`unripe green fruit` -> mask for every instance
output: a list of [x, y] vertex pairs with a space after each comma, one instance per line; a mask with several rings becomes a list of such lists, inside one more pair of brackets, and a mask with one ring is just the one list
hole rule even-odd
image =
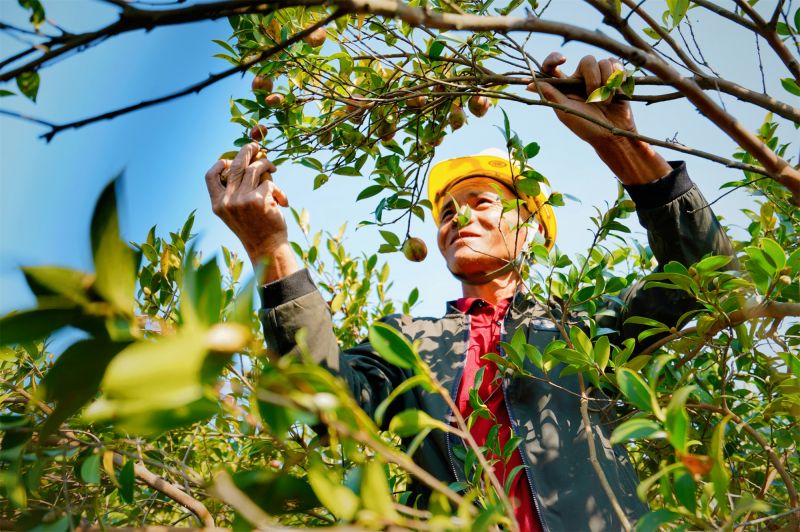
[[461, 128], [465, 124], [466, 120], [466, 115], [463, 110], [462, 106], [454, 106], [451, 111], [448, 117], [448, 122], [453, 131]]
[[427, 257], [427, 247], [425, 243], [422, 239], [415, 237], [408, 237], [402, 246], [402, 252], [407, 259], [414, 262], [421, 262]]

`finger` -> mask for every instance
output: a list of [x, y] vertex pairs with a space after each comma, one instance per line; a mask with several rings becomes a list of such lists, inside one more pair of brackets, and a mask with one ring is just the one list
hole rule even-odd
[[233, 160], [230, 166], [227, 187], [232, 193], [237, 188], [243, 177], [245, 169], [249, 166], [250, 162], [258, 152], [260, 148], [258, 144], [254, 142], [246, 145], [242, 148]]
[[610, 77], [615, 71], [614, 65], [610, 60], [607, 59], [598, 61], [598, 66], [600, 73], [601, 81], [601, 85], [605, 85]]
[[226, 160], [218, 160], [206, 173], [205, 178], [210, 198], [211, 198], [212, 206], [217, 205], [223, 196], [224, 196], [225, 188], [221, 181], [221, 174], [229, 167], [230, 161]]
[[249, 165], [245, 171], [239, 191], [248, 192], [257, 188], [263, 175], [267, 174], [267, 179], [271, 179], [270, 171], [276, 167], [267, 159], [261, 159]]
[[542, 65], [542, 70], [544, 73], [554, 77], [560, 77], [558, 78], [566, 77], [558, 67], [566, 62], [566, 57], [557, 52], [551, 52], [545, 59]]
[[276, 185], [270, 179], [260, 184], [257, 191], [262, 193], [267, 200], [270, 198], [274, 199], [281, 207], [288, 207], [289, 205], [288, 199], [285, 193]]
[[541, 81], [536, 84], [532, 83], [528, 86], [528, 90], [537, 91], [536, 85], [544, 98], [550, 102], [564, 105], [568, 101], [568, 97], [550, 84]]
[[592, 55], [586, 55], [580, 61], [578, 67], [575, 72], [571, 77], [577, 79], [583, 79], [585, 84], [587, 95], [592, 93], [596, 89], [601, 86], [601, 76], [597, 61]]

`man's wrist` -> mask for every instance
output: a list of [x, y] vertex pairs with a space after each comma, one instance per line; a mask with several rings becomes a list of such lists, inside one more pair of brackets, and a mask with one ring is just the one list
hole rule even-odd
[[264, 284], [275, 281], [292, 274], [300, 270], [294, 253], [288, 240], [265, 246], [257, 250], [247, 250], [253, 267], [256, 272], [261, 272], [260, 279], [260, 284]]
[[595, 147], [597, 154], [624, 185], [636, 185], [648, 183], [659, 179], [668, 174], [672, 169], [668, 163], [647, 143], [639, 140], [620, 137]]

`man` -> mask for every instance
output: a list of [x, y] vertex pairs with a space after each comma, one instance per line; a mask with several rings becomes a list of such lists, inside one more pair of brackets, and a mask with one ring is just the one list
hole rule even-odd
[[[507, 161], [490, 157], [470, 157], [443, 162], [432, 170], [428, 183], [434, 218], [439, 225], [438, 245], [450, 271], [462, 282], [462, 298], [448, 304], [445, 316], [439, 319], [389, 316], [386, 321], [409, 337], [420, 341], [420, 353], [441, 383], [448, 386], [462, 415], [470, 413], [469, 391], [474, 385], [494, 417], [494, 421], [478, 420], [471, 430], [479, 444], [486, 443], [493, 424], [501, 425], [496, 437], [501, 444], [515, 434], [523, 440], [509, 463], [496, 466], [495, 471], [504, 481], [517, 464], [527, 466], [511, 483], [510, 493], [518, 523], [523, 530], [613, 530], [622, 526], [589, 461], [588, 445], [581, 414], [577, 376], [558, 378], [558, 369], [549, 373], [550, 382], [533, 366], [528, 368], [537, 378], [516, 378], [500, 374], [495, 365], [480, 358], [488, 352], [498, 352], [498, 341], [522, 329], [528, 342], [542, 349], [560, 335], [544, 309], [522, 293], [519, 276], [511, 265], [527, 239], [519, 223], [533, 213], [546, 239], [554, 238], [554, 223], [539, 201], [514, 190]], [[286, 226], [278, 206], [287, 206], [285, 194], [269, 180], [259, 184], [260, 175], [277, 170], [266, 158], [252, 162], [258, 146], [247, 145], [232, 163], [219, 160], [206, 176], [214, 210], [240, 238], [254, 265], [266, 260], [261, 313], [267, 343], [283, 355], [295, 348], [295, 332], [305, 327], [311, 355], [347, 382], [355, 398], [370, 415], [391, 390], [412, 375], [380, 359], [366, 343], [340, 353], [332, 331], [329, 309], [305, 271], [299, 268], [288, 242]], [[557, 113], [560, 120], [577, 135], [589, 143], [627, 189], [647, 230], [654, 254], [661, 265], [674, 259], [688, 265], [708, 254], [731, 254], [730, 245], [709, 208], [689, 179], [682, 164], [671, 167], [646, 143], [612, 135], [608, 130], [568, 113]], [[598, 461], [622, 510], [632, 522], [647, 510], [635, 496], [636, 476], [623, 450], [609, 445], [610, 420], [593, 411], [591, 415]], [[672, 325], [691, 303], [677, 290], [633, 288], [625, 296], [626, 306], [611, 320], [622, 338], [635, 337], [638, 330], [622, 323], [631, 315], [647, 316]], [[565, 95], [545, 82], [529, 86], [550, 100], [628, 131], [636, 131], [628, 102], [614, 101], [586, 104], [583, 97]], [[464, 479], [463, 466], [454, 454], [452, 438], [436, 430], [420, 446], [414, 457], [416, 462], [445, 483]], [[451, 421], [453, 415], [442, 398], [417, 388], [394, 401], [394, 412], [417, 407], [437, 419]], [[603, 84], [619, 66], [614, 60], [598, 60], [584, 56], [572, 78], [584, 80], [587, 94]], [[566, 59], [555, 53], [548, 56], [542, 68], [552, 76], [565, 77], [558, 68]], [[501, 200], [517, 196], [526, 205], [504, 213]], [[467, 205], [470, 215], [464, 224], [456, 223], [458, 208]], [[227, 188], [220, 183], [220, 173], [229, 170]], [[480, 368], [485, 368], [483, 381], [474, 382]]]

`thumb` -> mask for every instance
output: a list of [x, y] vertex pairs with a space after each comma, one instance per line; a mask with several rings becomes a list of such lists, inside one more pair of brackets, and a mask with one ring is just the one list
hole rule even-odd
[[541, 81], [528, 85], [528, 90], [535, 92], [540, 91], [542, 96], [551, 103], [565, 104], [568, 99], [563, 93], [548, 83]]

